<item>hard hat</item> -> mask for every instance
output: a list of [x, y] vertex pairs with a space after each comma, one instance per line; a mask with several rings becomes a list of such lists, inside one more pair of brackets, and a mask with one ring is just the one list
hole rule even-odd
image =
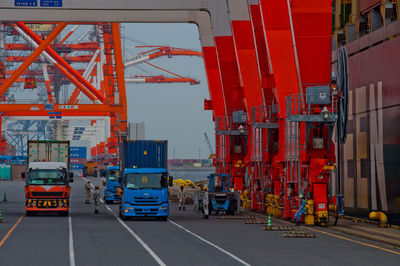
[[301, 193], [299, 196], [300, 199], [304, 197], [303, 196]]
[[99, 186], [97, 185], [96, 184], [95, 189], [99, 189]]
[[87, 183], [90, 183], [90, 180], [88, 180]]

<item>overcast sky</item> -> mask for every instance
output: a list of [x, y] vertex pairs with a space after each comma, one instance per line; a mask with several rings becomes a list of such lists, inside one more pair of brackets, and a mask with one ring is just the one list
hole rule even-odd
[[[201, 158], [207, 158], [210, 152], [204, 137], [204, 131], [208, 134], [213, 150], [215, 141], [214, 129], [211, 111], [203, 111], [203, 100], [209, 97], [208, 88], [203, 59], [199, 57], [174, 57], [172, 58], [163, 58], [152, 60], [151, 63], [181, 75], [199, 79], [201, 83], [197, 85], [184, 84], [179, 83], [171, 84], [127, 84], [128, 114], [128, 122], [145, 122], [146, 139], [167, 139], [169, 143], [169, 158], [173, 159], [173, 150], [175, 150], [175, 158], [198, 158], [201, 148]], [[153, 45], [168, 45], [173, 47], [193, 49], [201, 51], [201, 48], [197, 26], [193, 24], [139, 24], [123, 24], [122, 32], [128, 37]], [[128, 72], [146, 74], [135, 68], [130, 68]], [[150, 71], [155, 74], [162, 74], [160, 70], [155, 69]], [[125, 47], [135, 44], [129, 41], [125, 41]], [[148, 70], [152, 69], [145, 66], [140, 66]]]

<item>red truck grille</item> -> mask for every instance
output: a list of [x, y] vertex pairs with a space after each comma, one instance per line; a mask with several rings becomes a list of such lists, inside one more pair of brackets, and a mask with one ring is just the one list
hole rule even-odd
[[31, 192], [31, 195], [34, 196], [52, 197], [57, 196], [63, 196], [63, 192]]

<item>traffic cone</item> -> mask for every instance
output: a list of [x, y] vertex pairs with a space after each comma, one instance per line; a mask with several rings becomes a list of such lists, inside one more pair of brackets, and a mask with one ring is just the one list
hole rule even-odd
[[7, 202], [8, 200], [7, 199], [6, 192], [4, 192], [3, 202]]
[[268, 228], [272, 227], [271, 216], [270, 214], [268, 217], [267, 223], [267, 227], [270, 227]]

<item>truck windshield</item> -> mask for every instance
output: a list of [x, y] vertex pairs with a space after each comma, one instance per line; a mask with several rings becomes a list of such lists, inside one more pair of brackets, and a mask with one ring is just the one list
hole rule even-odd
[[112, 171], [108, 171], [107, 175], [107, 179], [111, 181], [117, 181], [119, 176], [119, 171], [117, 170], [110, 170]]
[[55, 169], [34, 169], [29, 171], [27, 183], [31, 185], [58, 185], [56, 184], [62, 185], [67, 183], [67, 174], [65, 170]]
[[131, 189], [160, 189], [163, 187], [162, 184], [162, 178], [163, 174], [127, 174], [126, 177], [126, 188]]

